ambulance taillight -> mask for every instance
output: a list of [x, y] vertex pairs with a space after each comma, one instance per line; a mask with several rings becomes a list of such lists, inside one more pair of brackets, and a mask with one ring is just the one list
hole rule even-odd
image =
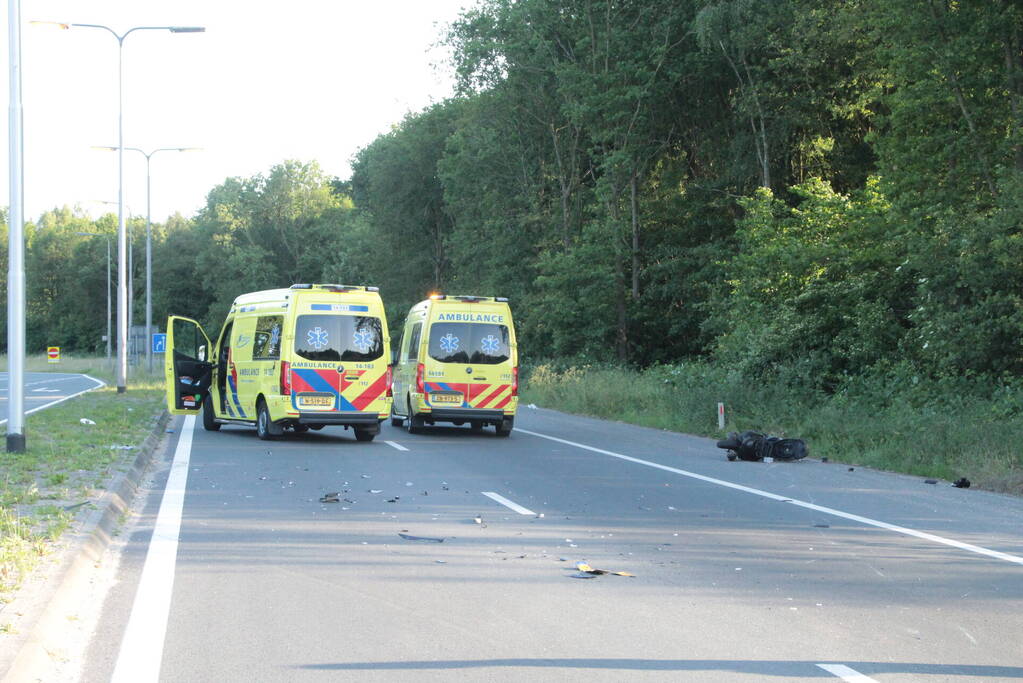
[[281, 361], [280, 386], [280, 393], [283, 395], [290, 395], [292, 389], [291, 385], [290, 364], [288, 361]]
[[417, 365], [416, 382], [416, 391], [419, 393], [425, 393], [424, 376], [425, 378], [425, 368], [424, 364], [420, 363]]
[[386, 398], [393, 398], [393, 374], [392, 367], [388, 366], [385, 379], [386, 385]]
[[518, 381], [519, 371], [518, 367], [512, 367], [512, 375], [511, 396], [518, 396]]

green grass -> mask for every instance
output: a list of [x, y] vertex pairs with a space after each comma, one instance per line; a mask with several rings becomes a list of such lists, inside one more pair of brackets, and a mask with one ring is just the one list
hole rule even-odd
[[[70, 358], [58, 365], [47, 365], [44, 358], [33, 358], [26, 361], [26, 371], [79, 372], [107, 381], [108, 385], [25, 417], [25, 431], [27, 450], [22, 454], [4, 453], [0, 457], [0, 601], [19, 585], [66, 530], [77, 513], [88, 506], [80, 504], [97, 498], [103, 485], [115, 474], [128, 468], [145, 438], [153, 431], [164, 409], [163, 381], [161, 375], [129, 372], [128, 392], [118, 395], [105, 358]], [[126, 445], [135, 446], [130, 451], [110, 448]], [[95, 421], [95, 425], [81, 424], [81, 417]]]
[[827, 456], [829, 460], [924, 476], [954, 479], [966, 476], [976, 487], [1023, 495], [1023, 451], [1017, 449], [1023, 435], [1023, 388], [1004, 388], [999, 395], [985, 397], [980, 390], [974, 394], [957, 386], [924, 385], [888, 377], [857, 383], [833, 394], [795, 387], [791, 381], [752, 382], [721, 369], [702, 364], [655, 367], [642, 372], [609, 367], [587, 367], [556, 370], [544, 365], [533, 368], [523, 389], [522, 403], [534, 403], [550, 408], [669, 430], [720, 438], [725, 434], [717, 429], [717, 402], [726, 403], [726, 432], [750, 429], [806, 439], [813, 457]]

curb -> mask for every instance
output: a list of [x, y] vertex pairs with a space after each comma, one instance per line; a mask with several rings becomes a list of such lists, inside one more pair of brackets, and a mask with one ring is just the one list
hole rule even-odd
[[77, 531], [69, 535], [60, 563], [45, 580], [41, 588], [44, 595], [35, 614], [26, 615], [25, 629], [27, 633], [5, 671], [0, 671], [3, 683], [16, 683], [39, 679], [32, 673], [44, 671], [53, 664], [51, 653], [60, 650], [60, 641], [53, 642], [60, 632], [60, 628], [75, 611], [81, 589], [88, 583], [89, 573], [113, 540], [115, 530], [121, 523], [123, 516], [132, 504], [142, 479], [156, 458], [164, 441], [165, 430], [172, 416], [164, 409], [152, 433], [145, 438], [130, 469], [115, 476]]

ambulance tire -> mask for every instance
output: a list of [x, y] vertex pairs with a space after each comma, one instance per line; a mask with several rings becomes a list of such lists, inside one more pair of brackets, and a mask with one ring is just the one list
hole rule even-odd
[[373, 431], [367, 428], [354, 427], [353, 430], [357, 441], [362, 442], [372, 442], [378, 431]]
[[404, 417], [395, 415], [392, 403], [390, 417], [390, 422], [391, 426], [399, 428], [403, 426], [404, 421]]
[[219, 423], [215, 422], [213, 413], [212, 398], [208, 393], [203, 402], [202, 417], [203, 428], [207, 431], [219, 431], [221, 426]]
[[483, 430], [484, 422], [477, 420], [471, 420], [470, 423], [470, 432], [477, 433]]
[[423, 433], [425, 426], [424, 418], [420, 415], [413, 414], [408, 418], [407, 427], [408, 434], [419, 434]]
[[506, 437], [511, 434], [513, 427], [513, 418], [506, 418], [499, 424], [495, 425], [496, 435], [500, 437]]
[[270, 418], [269, 410], [262, 398], [257, 405], [257, 418], [256, 422], [257, 436], [262, 440], [268, 440], [283, 434], [283, 428], [278, 425], [274, 425]]

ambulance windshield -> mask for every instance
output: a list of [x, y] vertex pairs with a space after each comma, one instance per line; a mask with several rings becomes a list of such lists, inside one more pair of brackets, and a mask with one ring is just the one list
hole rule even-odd
[[299, 315], [296, 325], [295, 351], [303, 359], [318, 361], [370, 361], [380, 358], [383, 354], [383, 338], [381, 324], [379, 318], [366, 316], [335, 315]]
[[502, 363], [510, 359], [509, 338], [509, 328], [503, 325], [484, 323], [450, 322], [434, 322], [430, 329], [429, 346], [429, 357], [441, 362], [482, 364], [489, 365]]

